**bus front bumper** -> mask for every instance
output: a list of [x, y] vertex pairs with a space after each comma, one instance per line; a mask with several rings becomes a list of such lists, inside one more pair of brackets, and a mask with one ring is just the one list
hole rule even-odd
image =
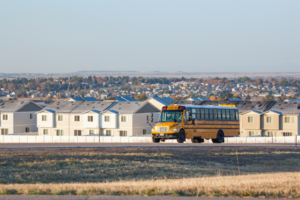
[[154, 138], [167, 139], [177, 139], [178, 137], [178, 133], [167, 134], [165, 133], [152, 133], [152, 137]]

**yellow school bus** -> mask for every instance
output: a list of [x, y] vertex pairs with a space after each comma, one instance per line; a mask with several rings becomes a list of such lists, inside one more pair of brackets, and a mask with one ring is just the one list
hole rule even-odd
[[163, 107], [160, 116], [159, 123], [155, 125], [152, 129], [152, 140], [155, 144], [168, 139], [176, 139], [178, 143], [183, 143], [186, 139], [190, 139], [194, 143], [199, 143], [204, 142], [204, 139], [212, 139], [213, 143], [224, 143], [224, 137], [233, 137], [239, 135], [239, 116], [238, 109], [233, 105], [206, 106], [198, 105], [170, 105]]

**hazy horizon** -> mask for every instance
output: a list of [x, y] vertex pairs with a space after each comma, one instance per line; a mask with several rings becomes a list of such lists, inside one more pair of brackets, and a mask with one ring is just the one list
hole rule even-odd
[[33, 0], [19, 1], [0, 1], [0, 19], [1, 27], [0, 50], [0, 58], [1, 73], [70, 73], [80, 71], [130, 71], [147, 72], [152, 71], [169, 72], [201, 72], [205, 73], [224, 72], [290, 72], [299, 71], [300, 63], [300, 28], [299, 24], [300, 14], [299, 10], [300, 1], [269, 0], [259, 1], [247, 0], [243, 1], [233, 0], [199, 1], [195, 0], [185, 1], [172, 0], [143, 2], [138, 0], [92, 1], [65, 0], [41, 1]]

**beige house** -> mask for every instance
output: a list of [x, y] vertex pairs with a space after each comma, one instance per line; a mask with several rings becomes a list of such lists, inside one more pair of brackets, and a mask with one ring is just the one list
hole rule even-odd
[[151, 127], [149, 123], [153, 117], [156, 121], [160, 111], [147, 102], [110, 102], [102, 101], [104, 102], [74, 101], [64, 101], [58, 102], [56, 101], [37, 113], [38, 122], [37, 124], [39, 131], [39, 135], [66, 136], [96, 135], [111, 136], [131, 136], [136, 135], [151, 134]]
[[156, 108], [160, 110], [163, 108], [161, 107], [167, 106], [173, 102], [175, 100], [171, 101], [173, 100], [168, 100], [172, 98], [166, 98], [166, 99], [158, 97], [153, 97], [146, 100], [146, 101], [153, 105]]
[[159, 114], [160, 110], [148, 102], [119, 102], [114, 104], [111, 108], [101, 113], [102, 123], [102, 135], [111, 136], [129, 136], [144, 135], [151, 134], [151, 126], [148, 124], [152, 121], [158, 121]]
[[98, 102], [82, 101], [57, 101], [52, 103], [37, 113], [37, 124], [39, 135], [66, 136], [77, 136], [84, 135], [99, 134], [101, 126], [100, 113], [111, 106], [114, 103], [110, 102], [104, 102], [96, 101]]
[[37, 132], [37, 125], [36, 112], [42, 109], [42, 107], [38, 105], [31, 101], [19, 101], [15, 100], [17, 101], [4, 101], [0, 103], [0, 111], [1, 115], [0, 122], [0, 135], [12, 134], [33, 132]]
[[260, 111], [255, 110], [251, 110], [243, 113], [240, 113], [240, 135], [241, 137], [254, 136], [260, 136], [262, 133], [261, 122], [261, 118], [262, 112]]
[[299, 116], [300, 114], [300, 102], [279, 102], [273, 106], [271, 110], [263, 112], [258, 111], [254, 110], [248, 111], [240, 114], [240, 136], [245, 136], [243, 137], [250, 136], [292, 136], [299, 135], [300, 127], [299, 128], [300, 120]]

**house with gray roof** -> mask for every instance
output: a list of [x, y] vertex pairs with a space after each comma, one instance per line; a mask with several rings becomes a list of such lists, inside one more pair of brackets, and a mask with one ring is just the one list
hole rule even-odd
[[1, 135], [11, 134], [22, 133], [37, 132], [37, 123], [36, 112], [42, 109], [42, 107], [38, 105], [31, 101], [21, 101], [14, 100], [10, 101], [2, 101], [0, 104], [0, 112], [1, 116], [0, 121], [0, 125]]
[[147, 134], [151, 134], [151, 127], [148, 123], [153, 118], [155, 118], [156, 122], [160, 111], [147, 102], [141, 102], [137, 101], [131, 102], [99, 101], [92, 102], [90, 101], [56, 101], [47, 106], [42, 110], [37, 113], [38, 123], [39, 135], [66, 136], [96, 135], [119, 136], [127, 136]]
[[119, 137], [129, 136], [144, 135], [151, 134], [151, 126], [149, 125], [152, 121], [157, 122], [158, 120], [160, 109], [157, 108], [150, 103], [146, 101], [144, 102], [119, 102], [115, 103], [112, 107], [103, 112], [101, 117], [102, 119], [102, 135], [109, 136], [121, 136]]

